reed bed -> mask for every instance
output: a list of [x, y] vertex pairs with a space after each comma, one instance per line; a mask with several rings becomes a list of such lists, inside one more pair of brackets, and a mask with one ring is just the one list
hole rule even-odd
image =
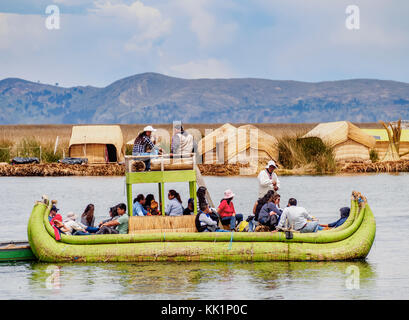
[[409, 160], [400, 160], [398, 161], [393, 161], [373, 162], [369, 161], [361, 162], [347, 162], [341, 165], [343, 166], [338, 170], [344, 173], [378, 173], [383, 172], [387, 173], [398, 172], [409, 172]]
[[26, 164], [12, 165], [8, 164], [0, 165], [0, 176], [121, 176], [125, 175], [125, 165], [112, 164], [90, 165], [86, 164], [78, 165], [80, 164], [71, 165], [59, 163], [41, 163], [39, 164]]

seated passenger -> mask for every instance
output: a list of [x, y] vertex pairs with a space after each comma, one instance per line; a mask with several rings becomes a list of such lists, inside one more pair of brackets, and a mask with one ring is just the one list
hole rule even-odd
[[193, 198], [189, 198], [188, 203], [188, 204], [187, 208], [184, 209], [183, 214], [184, 215], [190, 215], [194, 213], [194, 200]]
[[66, 232], [64, 232], [68, 235], [91, 235], [85, 230], [84, 226], [76, 221], [77, 216], [72, 212], [67, 213], [67, 217], [64, 221], [64, 226], [69, 230]]
[[280, 196], [279, 194], [273, 194], [269, 199], [267, 203], [264, 204], [259, 213], [258, 218], [258, 222], [263, 225], [267, 226], [270, 230], [271, 231], [275, 230], [279, 220], [282, 213], [282, 210], [279, 208]]
[[276, 229], [290, 228], [296, 231], [303, 233], [307, 233], [316, 232], [323, 229], [315, 218], [309, 214], [305, 208], [297, 206], [297, 200], [293, 198], [290, 198], [287, 207], [283, 211]]
[[232, 200], [235, 195], [230, 189], [227, 189], [224, 193], [224, 197], [221, 201], [218, 208], [217, 209], [217, 213], [220, 217], [221, 219], [221, 223], [224, 225], [230, 225], [230, 231], [234, 231], [236, 227], [243, 219], [243, 215], [241, 214], [236, 214], [236, 213]]
[[182, 216], [184, 208], [183, 208], [181, 199], [179, 193], [178, 193], [174, 190], [169, 190], [168, 197], [169, 200], [166, 206], [165, 211], [165, 215], [170, 216]]
[[269, 190], [263, 197], [258, 199], [254, 205], [253, 210], [253, 214], [248, 216], [247, 220], [249, 223], [249, 232], [254, 232], [254, 230], [258, 223], [258, 219], [261, 208], [262, 208], [274, 194], [274, 190]]
[[92, 204], [88, 204], [83, 213], [81, 216], [81, 223], [85, 228], [87, 232], [94, 233], [98, 231], [99, 229], [94, 226], [95, 221], [94, 210], [94, 205]]
[[350, 208], [348, 207], [342, 207], [344, 208], [340, 208], [340, 219], [339, 219], [335, 222], [328, 224], [320, 224], [320, 226], [325, 228], [326, 229], [332, 228], [336, 228], [340, 226], [346, 221], [349, 216], [350, 212]]
[[[110, 221], [102, 223], [101, 226], [101, 230], [104, 229], [104, 231], [100, 233], [104, 234], [106, 230], [109, 231], [105, 233], [112, 233], [127, 234], [128, 232], [128, 224], [129, 218], [127, 214], [126, 213], [126, 205], [123, 203], [121, 203], [115, 207], [118, 214], [118, 218], [110, 220]], [[109, 230], [104, 227], [107, 227], [112, 230]]]
[[218, 222], [212, 219], [211, 214], [212, 213], [208, 205], [203, 205], [202, 208], [204, 210], [199, 210], [198, 214], [196, 215], [195, 222], [196, 228], [198, 232], [229, 232], [226, 230], [220, 229], [218, 226]]
[[57, 213], [60, 210], [56, 208], [57, 207], [53, 205], [51, 209], [49, 214], [48, 219], [51, 225], [54, 225], [54, 221], [57, 220], [61, 222], [63, 220], [61, 215]]
[[97, 234], [116, 234], [119, 232], [114, 228], [116, 227], [106, 226], [107, 225], [101, 226], [104, 224], [113, 220], [115, 220], [119, 218], [119, 216], [117, 210], [117, 206], [113, 206], [115, 207], [111, 207], [109, 211], [110, 218], [106, 219], [99, 223], [99, 228], [100, 228]]
[[145, 198], [143, 194], [140, 194], [134, 199], [133, 204], [133, 216], [146, 216], [147, 214], [147, 212], [145, 208], [144, 207], [145, 202]]

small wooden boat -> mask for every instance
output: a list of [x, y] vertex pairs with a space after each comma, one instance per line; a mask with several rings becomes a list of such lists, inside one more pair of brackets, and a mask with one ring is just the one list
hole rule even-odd
[[28, 241], [11, 241], [4, 243], [0, 243], [0, 261], [9, 261], [28, 260], [32, 260], [36, 259], [31, 249]]
[[[292, 239], [287, 239], [285, 232], [254, 232], [250, 233], [244, 232], [165, 232], [161, 230], [157, 232], [138, 232], [130, 229], [130, 234], [77, 236], [62, 235], [60, 241], [56, 241], [53, 229], [48, 221], [48, 216], [51, 206], [41, 202], [35, 203], [28, 225], [28, 237], [33, 253], [40, 261], [51, 262], [108, 262], [131, 261], [321, 261], [365, 259], [369, 252], [374, 241], [376, 229], [374, 216], [365, 198], [357, 192], [353, 192], [350, 215], [343, 225], [334, 229], [312, 233], [305, 233], [293, 232]], [[162, 219], [170, 217], [153, 216], [155, 217], [130, 217], [134, 222], [141, 218], [154, 219]]]

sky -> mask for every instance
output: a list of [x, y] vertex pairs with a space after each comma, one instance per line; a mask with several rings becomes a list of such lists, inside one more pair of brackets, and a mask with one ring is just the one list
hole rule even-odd
[[[78, 85], [104, 87], [122, 78], [141, 73], [154, 72], [181, 78], [261, 78], [279, 80], [293, 80], [313, 82], [361, 78], [381, 79], [409, 82], [409, 0], [307, 0], [58, 0], [0, 0], [0, 79], [15, 77], [32, 81], [69, 87]], [[345, 11], [349, 5], [355, 5], [359, 10], [359, 29], [347, 28], [347, 21], [357, 27], [356, 11]], [[50, 5], [58, 6], [60, 27], [56, 29], [55, 11], [47, 11]]]

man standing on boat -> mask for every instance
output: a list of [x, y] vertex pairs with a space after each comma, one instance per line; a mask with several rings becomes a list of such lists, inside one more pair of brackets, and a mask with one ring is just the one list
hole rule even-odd
[[278, 167], [275, 161], [274, 160], [270, 160], [266, 166], [265, 169], [260, 172], [258, 176], [259, 186], [259, 198], [263, 197], [269, 190], [274, 190], [275, 192], [279, 190], [280, 186], [280, 182], [274, 170]]

